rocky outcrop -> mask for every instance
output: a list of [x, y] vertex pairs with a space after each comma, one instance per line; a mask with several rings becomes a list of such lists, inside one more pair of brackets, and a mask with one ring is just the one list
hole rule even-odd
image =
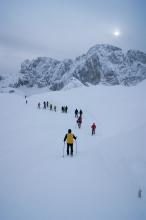
[[110, 45], [101, 44], [103, 45], [96, 45], [88, 50], [90, 51], [85, 54], [76, 58], [75, 60], [68, 59], [61, 61], [55, 59], [44, 57], [39, 57], [33, 60], [27, 60], [22, 63], [18, 81], [14, 85], [15, 87], [19, 87], [23, 85], [30, 87], [36, 86], [40, 88], [41, 87], [47, 87], [52, 90], [59, 90], [67, 86], [71, 79], [75, 79], [74, 86], [77, 81], [77, 85], [90, 85], [88, 84], [96, 85], [100, 83], [107, 85], [116, 85], [120, 84], [128, 86], [135, 85], [145, 79], [146, 79], [146, 54], [140, 51], [134, 50], [129, 50], [125, 55], [120, 48]]

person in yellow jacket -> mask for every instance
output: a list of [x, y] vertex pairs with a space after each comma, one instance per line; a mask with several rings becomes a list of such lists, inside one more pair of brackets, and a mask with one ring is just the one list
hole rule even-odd
[[69, 155], [69, 149], [72, 149], [70, 150], [71, 152], [71, 156], [73, 156], [73, 146], [74, 138], [76, 141], [77, 137], [72, 133], [71, 129], [68, 129], [68, 133], [66, 134], [64, 138], [64, 143], [66, 140], [67, 144], [67, 155]]

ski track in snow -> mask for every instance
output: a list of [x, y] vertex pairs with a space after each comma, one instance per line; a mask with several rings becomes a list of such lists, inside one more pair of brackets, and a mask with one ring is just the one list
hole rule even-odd
[[[142, 82], [139, 86], [127, 88], [121, 87], [97, 87], [73, 89], [68, 91], [45, 93], [29, 96], [27, 106], [23, 97], [12, 94], [0, 94], [1, 105], [0, 114], [0, 119], [1, 123], [0, 130], [1, 141], [0, 152], [0, 219], [3, 220], [41, 220], [76, 220], [80, 219], [89, 220], [105, 219], [120, 220], [146, 220], [146, 178], [145, 174], [146, 158], [146, 151], [145, 147], [146, 139], [145, 135], [146, 131], [146, 121], [145, 117], [146, 107], [145, 94], [146, 82]], [[62, 157], [63, 149], [63, 138], [69, 127], [71, 128], [74, 134], [77, 135], [77, 147], [78, 153], [71, 157]], [[74, 115], [74, 111], [76, 107], [83, 110], [83, 123], [80, 131], [77, 127]], [[57, 107], [57, 112], [41, 109], [37, 109], [38, 102], [48, 101]], [[90, 125], [95, 122], [97, 126], [96, 135], [92, 137]], [[68, 105], [70, 111], [66, 114], [60, 111], [62, 105]], [[142, 199], [138, 199], [137, 193], [140, 187], [142, 190]], [[74, 154], [76, 145], [74, 142]]]

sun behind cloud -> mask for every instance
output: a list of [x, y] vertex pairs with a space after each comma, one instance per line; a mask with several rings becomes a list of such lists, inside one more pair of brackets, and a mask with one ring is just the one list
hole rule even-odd
[[121, 33], [119, 30], [115, 30], [113, 33], [114, 36], [118, 37], [122, 34]]

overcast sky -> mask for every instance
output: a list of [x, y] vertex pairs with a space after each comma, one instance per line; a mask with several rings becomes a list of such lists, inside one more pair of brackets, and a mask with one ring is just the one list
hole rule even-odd
[[[21, 62], [27, 58], [31, 59], [40, 56], [47, 56], [59, 59], [69, 58], [73, 58], [86, 52], [92, 45], [103, 43], [110, 44], [121, 47], [124, 51], [130, 49], [137, 49], [146, 52], [146, 0], [0, 0], [0, 73], [8, 73], [19, 71]], [[117, 30], [120, 32], [120, 36], [114, 36], [113, 32]]]

